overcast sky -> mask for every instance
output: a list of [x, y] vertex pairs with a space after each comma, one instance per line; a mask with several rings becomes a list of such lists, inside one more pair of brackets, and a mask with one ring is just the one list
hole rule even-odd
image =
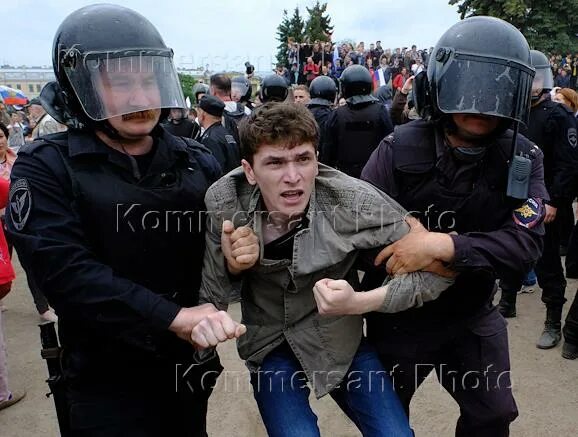
[[[283, 8], [287, 8], [290, 16], [295, 6], [299, 6], [302, 15], [306, 15], [305, 6], [312, 6], [316, 0], [273, 1], [265, 0], [167, 0], [118, 0], [110, 2], [134, 9], [149, 19], [159, 30], [167, 45], [174, 49], [177, 67], [192, 68], [209, 64], [211, 71], [232, 70], [241, 70], [244, 62], [249, 59], [259, 71], [267, 71], [274, 60], [277, 44], [276, 29], [281, 20]], [[415, 43], [419, 48], [431, 47], [446, 29], [459, 20], [456, 6], [448, 6], [448, 0], [328, 0], [328, 10], [334, 29], [333, 40], [351, 39], [365, 42], [367, 48], [370, 42], [381, 39], [383, 47], [410, 46]], [[2, 48], [0, 52], [0, 63], [15, 65], [50, 65], [52, 40], [57, 27], [68, 14], [82, 6], [100, 2], [80, 0], [2, 0], [1, 14]]]

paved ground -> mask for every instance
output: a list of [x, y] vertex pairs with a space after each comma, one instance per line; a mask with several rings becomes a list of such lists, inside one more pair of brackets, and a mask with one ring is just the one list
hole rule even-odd
[[[533, 346], [541, 331], [545, 310], [537, 293], [519, 296], [518, 317], [510, 322], [509, 329], [514, 390], [521, 415], [512, 426], [512, 436], [535, 437], [573, 437], [578, 435], [578, 361], [570, 361], [560, 358], [560, 347], [549, 351], [540, 351]], [[4, 314], [11, 385], [15, 389], [25, 388], [29, 395], [21, 403], [0, 412], [0, 437], [58, 436], [52, 401], [46, 398], [46, 368], [39, 354], [38, 319], [22, 273], [18, 267], [19, 275], [12, 293], [4, 300], [8, 309]], [[233, 344], [225, 344], [220, 349], [223, 364], [233, 377], [221, 379], [211, 400], [209, 418], [209, 435], [214, 436], [266, 436], [249, 388], [243, 364], [239, 359]], [[459, 410], [447, 393], [431, 377], [418, 391], [413, 401], [411, 421], [417, 436], [452, 436]], [[329, 397], [312, 401], [313, 408], [318, 414], [322, 435], [335, 437], [360, 435]], [[568, 299], [573, 299], [578, 282], [569, 280]], [[230, 309], [238, 319], [238, 305]]]

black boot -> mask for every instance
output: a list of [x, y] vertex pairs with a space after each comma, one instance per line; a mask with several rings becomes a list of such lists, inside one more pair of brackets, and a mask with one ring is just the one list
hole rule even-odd
[[561, 317], [562, 309], [561, 305], [556, 307], [547, 307], [547, 316], [543, 332], [536, 346], [541, 349], [549, 349], [554, 347], [561, 341]]
[[516, 306], [517, 290], [512, 290], [502, 289], [501, 294], [501, 298], [498, 305], [498, 310], [504, 318], [511, 318], [516, 317]]
[[578, 358], [578, 345], [573, 344], [566, 342], [563, 345], [562, 352], [562, 356], [563, 358], [573, 360]]

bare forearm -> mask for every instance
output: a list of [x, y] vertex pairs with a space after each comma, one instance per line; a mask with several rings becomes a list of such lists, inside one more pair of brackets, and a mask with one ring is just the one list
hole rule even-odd
[[384, 303], [388, 290], [388, 286], [386, 285], [369, 291], [354, 293], [349, 314], [364, 314], [370, 312], [378, 311]]

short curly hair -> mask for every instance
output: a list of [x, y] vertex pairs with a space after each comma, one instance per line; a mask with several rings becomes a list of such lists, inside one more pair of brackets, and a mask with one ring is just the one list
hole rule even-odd
[[241, 121], [239, 125], [239, 131], [242, 157], [252, 164], [254, 155], [258, 152], [259, 147], [263, 145], [283, 145], [291, 148], [306, 143], [311, 143], [317, 151], [319, 139], [319, 128], [311, 112], [303, 105], [291, 103], [270, 102], [258, 108], [248, 117]]

